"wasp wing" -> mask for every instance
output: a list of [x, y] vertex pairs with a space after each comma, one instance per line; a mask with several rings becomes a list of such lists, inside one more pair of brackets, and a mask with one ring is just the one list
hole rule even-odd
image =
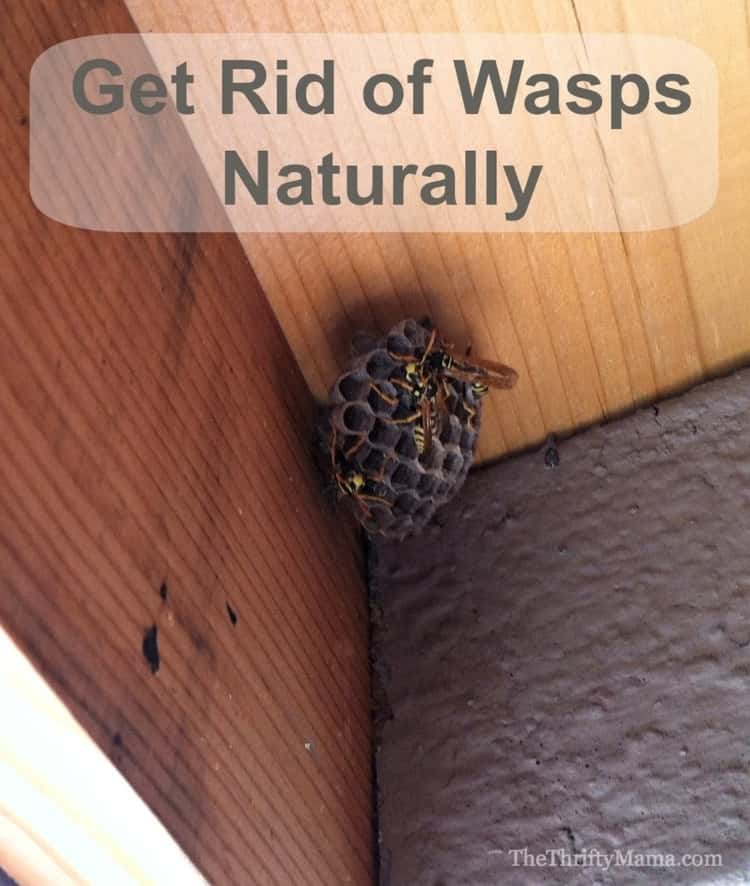
[[444, 421], [450, 414], [448, 399], [450, 395], [447, 389], [449, 383], [443, 378], [437, 386], [435, 397], [435, 404], [434, 431], [436, 436], [439, 436], [442, 430]]
[[497, 362], [473, 357], [471, 363], [455, 360], [447, 374], [461, 381], [470, 382], [481, 382], [490, 387], [509, 389], [513, 387], [518, 380], [518, 373], [507, 365]]

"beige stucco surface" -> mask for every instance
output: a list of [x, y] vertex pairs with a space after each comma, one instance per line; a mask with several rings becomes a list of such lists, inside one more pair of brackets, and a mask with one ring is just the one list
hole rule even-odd
[[[543, 450], [473, 473], [460, 497], [425, 534], [401, 545], [381, 544], [373, 554], [373, 589], [381, 610], [377, 668], [388, 694], [379, 750], [383, 882], [395, 886], [476, 886], [504, 884], [750, 883], [750, 374], [744, 373], [699, 388], [685, 396], [558, 444], [559, 464]], [[652, 853], [722, 853], [721, 868], [515, 867], [510, 850], [525, 847], [535, 854], [550, 850]]]

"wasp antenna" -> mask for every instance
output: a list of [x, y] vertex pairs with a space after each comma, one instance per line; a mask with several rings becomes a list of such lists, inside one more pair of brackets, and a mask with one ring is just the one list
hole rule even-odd
[[423, 366], [428, 357], [433, 351], [438, 334], [437, 328], [433, 328], [429, 339], [421, 358], [420, 363]]

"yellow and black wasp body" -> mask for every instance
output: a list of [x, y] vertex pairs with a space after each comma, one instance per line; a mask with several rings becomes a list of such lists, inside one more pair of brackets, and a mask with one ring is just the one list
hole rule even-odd
[[403, 414], [397, 414], [394, 418], [394, 423], [413, 423], [415, 444], [419, 455], [427, 455], [430, 451], [433, 437], [440, 433], [440, 417], [437, 403], [439, 384], [437, 377], [428, 365], [428, 360], [437, 339], [437, 330], [433, 330], [429, 340], [422, 352], [414, 355], [398, 355], [391, 353], [391, 357], [403, 363], [401, 369], [390, 381], [402, 391], [400, 402]]
[[393, 382], [407, 392], [412, 408], [405, 420], [415, 422], [415, 440], [420, 454], [428, 454], [432, 436], [438, 433], [443, 414], [447, 412], [446, 403], [453, 402], [465, 423], [472, 425], [477, 412], [475, 406], [468, 402], [462, 386], [469, 385], [475, 401], [487, 395], [490, 387], [511, 388], [518, 378], [515, 370], [503, 364], [477, 359], [470, 361], [456, 358], [452, 352], [452, 346], [441, 338], [434, 328], [425, 347], [414, 356], [390, 355], [404, 363], [400, 378]]
[[356, 453], [367, 440], [363, 434], [356, 443], [345, 450], [340, 446], [336, 431], [332, 429], [330, 441], [330, 458], [337, 489], [340, 495], [351, 498], [359, 507], [362, 513], [367, 517], [371, 517], [371, 506], [375, 504], [390, 508], [393, 504], [381, 482], [384, 475], [384, 466], [379, 474], [374, 476], [364, 470], [356, 460]]

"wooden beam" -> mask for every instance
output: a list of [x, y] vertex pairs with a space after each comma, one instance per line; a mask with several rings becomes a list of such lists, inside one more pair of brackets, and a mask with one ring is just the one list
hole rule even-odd
[[358, 538], [352, 526], [337, 521], [324, 502], [310, 452], [314, 404], [239, 244], [234, 236], [97, 234], [63, 227], [40, 215], [28, 195], [28, 74], [37, 55], [56, 42], [90, 33], [133, 31], [133, 24], [121, 2], [48, 1], [13, 5], [4, 16], [1, 142], [5, 168], [0, 184], [3, 235], [0, 255], [0, 622], [211, 883], [369, 884], [372, 875], [371, 770], [366, 600]]
[[0, 629], [0, 704], [6, 715], [0, 737], [0, 840], [3, 869], [19, 883], [55, 886], [82, 883], [126, 884], [165, 881], [171, 878], [186, 886], [197, 886], [206, 882], [156, 818], [56, 696], [5, 632]]
[[472, 341], [476, 352], [517, 366], [522, 377], [512, 395], [492, 393], [484, 410], [481, 455], [490, 458], [534, 444], [552, 433], [564, 432], [608, 418], [750, 360], [750, 312], [746, 307], [750, 268], [744, 254], [750, 235], [746, 188], [750, 175], [749, 58], [747, 6], [740, 0], [655, 4], [649, 0], [580, 0], [576, 2], [496, 2], [437, 0], [315, 0], [232, 0], [165, 3], [160, 0], [126, 0], [143, 32], [384, 32], [395, 35], [410, 32], [594, 33], [605, 32], [660, 35], [685, 40], [703, 49], [716, 64], [719, 76], [720, 188], [715, 206], [704, 216], [680, 228], [632, 234], [288, 234], [242, 235], [243, 245], [315, 395], [323, 397], [347, 356], [347, 341], [358, 326], [387, 328], [404, 316], [429, 314], [456, 341]]

